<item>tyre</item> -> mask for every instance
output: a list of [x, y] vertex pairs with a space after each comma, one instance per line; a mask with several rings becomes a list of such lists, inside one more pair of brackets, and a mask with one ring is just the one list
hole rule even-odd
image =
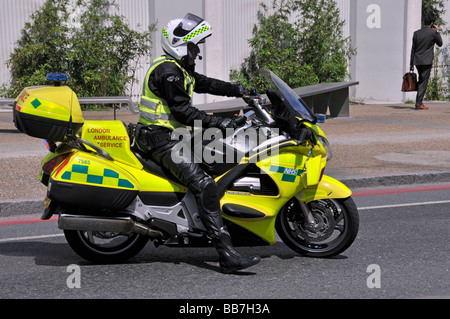
[[286, 245], [303, 256], [324, 258], [335, 256], [345, 251], [353, 242], [357, 235], [359, 227], [359, 217], [357, 208], [352, 198], [350, 197], [346, 199], [328, 199], [309, 202], [307, 205], [313, 215], [316, 225], [314, 228], [308, 227], [300, 206], [297, 199], [293, 198], [282, 208], [277, 217], [276, 224], [277, 233]]
[[148, 242], [149, 238], [135, 233], [118, 233], [106, 232], [90, 231], [64, 230], [65, 237], [71, 248], [81, 257], [89, 261], [96, 263], [115, 263], [122, 262], [134, 256], [141, 251]]

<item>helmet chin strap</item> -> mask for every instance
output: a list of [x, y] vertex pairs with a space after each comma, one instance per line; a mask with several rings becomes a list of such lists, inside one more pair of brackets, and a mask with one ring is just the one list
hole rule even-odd
[[[195, 60], [189, 52], [188, 56], [187, 56], [182, 59], [183, 63], [187, 64], [188, 65], [193, 65], [195, 64]], [[197, 55], [197, 57], [200, 61], [203, 60], [203, 57], [199, 55]]]
[[188, 43], [187, 46], [188, 58], [189, 64], [194, 64], [197, 57], [200, 59], [198, 60], [202, 60], [202, 57], [198, 54], [200, 53], [200, 49], [197, 44], [192, 43]]

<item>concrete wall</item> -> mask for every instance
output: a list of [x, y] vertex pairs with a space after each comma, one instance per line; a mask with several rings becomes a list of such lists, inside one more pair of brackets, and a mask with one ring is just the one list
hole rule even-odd
[[409, 69], [409, 62], [412, 34], [414, 30], [420, 28], [420, 15], [421, 1], [395, 0], [352, 0], [351, 7], [351, 33], [353, 46], [357, 48], [357, 54], [352, 63], [352, 78], [360, 83], [352, 93], [352, 100], [374, 103], [378, 101], [387, 102], [398, 102], [404, 99], [404, 94], [400, 91], [402, 75]]
[[25, 22], [29, 22], [31, 14], [40, 8], [45, 1], [43, 0], [28, 0], [24, 1], [10, 0], [0, 0], [0, 88], [1, 85], [10, 81], [10, 73], [6, 64], [10, 54], [13, 51], [15, 43], [19, 38], [21, 34], [20, 31], [24, 26]]

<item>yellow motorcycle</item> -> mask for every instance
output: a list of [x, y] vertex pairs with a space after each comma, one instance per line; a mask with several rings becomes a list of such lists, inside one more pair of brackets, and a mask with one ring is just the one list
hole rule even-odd
[[[69, 87], [62, 85], [68, 76], [58, 73], [48, 75], [48, 80], [53, 80], [55, 85], [25, 88], [17, 98], [14, 107], [14, 121], [17, 128], [28, 135], [48, 140], [50, 152], [41, 163], [40, 179], [48, 188], [42, 219], [49, 219], [54, 213], [58, 215], [58, 227], [63, 230], [69, 244], [82, 258], [99, 263], [121, 262], [134, 256], [151, 240], [157, 245], [195, 247], [212, 245], [200, 220], [195, 199], [192, 193], [173, 176], [133, 146], [134, 136], [128, 126], [120, 121], [85, 121], [76, 95]], [[359, 224], [358, 210], [351, 197], [351, 191], [340, 182], [323, 174], [332, 153], [324, 133], [317, 124], [317, 118], [298, 95], [271, 71], [262, 68], [261, 74], [265, 81], [267, 98], [252, 96], [247, 99], [250, 110], [238, 119], [244, 126], [224, 137], [207, 133], [203, 130], [194, 130], [191, 147], [198, 152], [196, 159], [215, 179], [220, 191], [223, 218], [235, 246], [262, 246], [277, 243], [276, 232], [286, 245], [301, 255], [312, 257], [330, 257], [340, 254], [350, 246], [357, 236]]]

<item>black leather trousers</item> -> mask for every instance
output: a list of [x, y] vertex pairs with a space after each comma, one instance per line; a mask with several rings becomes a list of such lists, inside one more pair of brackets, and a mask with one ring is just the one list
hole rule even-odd
[[224, 273], [231, 273], [241, 269], [245, 269], [258, 263], [261, 259], [257, 256], [249, 258], [245, 258], [233, 248], [230, 235], [223, 223], [220, 206], [220, 199], [218, 193], [218, 188], [213, 178], [202, 169], [198, 164], [193, 161], [193, 157], [178, 156], [172, 152], [173, 148], [180, 141], [174, 141], [170, 140], [160, 146], [153, 147], [150, 151], [153, 158], [157, 163], [172, 173], [181, 183], [189, 188], [195, 196], [201, 220], [219, 255], [220, 259], [220, 270]]
[[[172, 148], [180, 141], [170, 141], [163, 146], [151, 150], [152, 158], [160, 165], [171, 172], [174, 176], [178, 178], [181, 183], [189, 188], [195, 196], [198, 207], [201, 220], [210, 236], [215, 240], [220, 236], [223, 223], [220, 206], [220, 199], [218, 195], [218, 188], [213, 178], [202, 169], [202, 168], [190, 158], [176, 157], [178, 158], [176, 163], [172, 157]], [[177, 164], [178, 160], [181, 158], [181, 162]]]

